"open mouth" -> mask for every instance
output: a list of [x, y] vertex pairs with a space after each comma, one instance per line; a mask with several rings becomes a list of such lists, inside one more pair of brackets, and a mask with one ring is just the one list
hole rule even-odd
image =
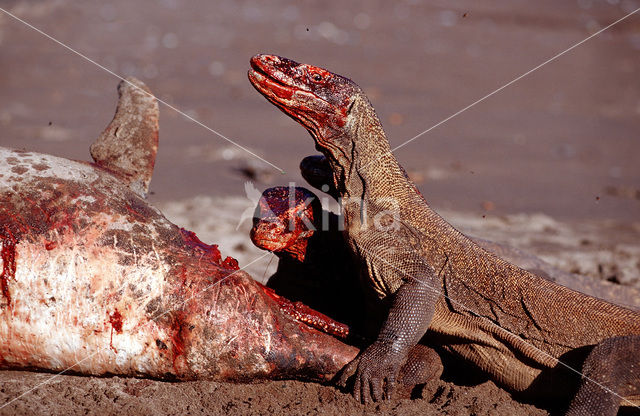
[[277, 73], [278, 71], [262, 61], [260, 54], [251, 58], [250, 63], [252, 68], [248, 73], [249, 80], [256, 89], [268, 99], [277, 101], [284, 100], [290, 100], [294, 92], [294, 87], [285, 84], [279, 80], [273, 74]]
[[251, 68], [248, 72], [248, 77], [252, 85], [269, 101], [291, 117], [300, 123], [310, 131], [317, 131], [320, 127], [319, 123], [308, 114], [312, 111], [303, 103], [313, 100], [320, 100], [319, 97], [299, 86], [294, 85], [293, 80], [285, 73], [277, 68], [274, 63], [281, 65], [299, 65], [293, 61], [286, 60], [282, 61], [279, 57], [268, 55], [256, 55], [250, 59]]

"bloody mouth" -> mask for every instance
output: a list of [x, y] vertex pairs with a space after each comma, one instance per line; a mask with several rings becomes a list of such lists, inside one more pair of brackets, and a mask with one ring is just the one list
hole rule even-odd
[[281, 82], [270, 74], [266, 68], [260, 61], [258, 57], [255, 56], [250, 59], [250, 64], [252, 68], [248, 73], [249, 80], [256, 89], [262, 94], [269, 99], [277, 100], [278, 99], [290, 100], [294, 92], [294, 88]]

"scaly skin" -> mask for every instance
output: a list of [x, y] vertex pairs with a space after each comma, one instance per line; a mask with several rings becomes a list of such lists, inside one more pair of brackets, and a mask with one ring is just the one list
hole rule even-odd
[[[306, 128], [331, 167], [335, 189], [342, 200], [345, 222], [345, 240], [360, 263], [364, 281], [375, 290], [381, 300], [391, 298], [391, 308], [376, 340], [345, 369], [345, 375], [355, 371], [354, 394], [357, 400], [379, 400], [392, 394], [399, 369], [413, 346], [424, 337], [488, 373], [497, 383], [514, 392], [534, 397], [575, 396], [569, 414], [585, 414], [585, 401], [610, 402], [609, 406], [591, 414], [615, 414], [624, 397], [632, 399], [640, 393], [640, 359], [627, 351], [640, 351], [640, 314], [555, 284], [517, 267], [486, 251], [455, 229], [432, 210], [392, 154], [381, 125], [373, 108], [360, 88], [348, 79], [323, 69], [271, 55], [258, 55], [252, 58], [249, 78], [254, 87], [270, 101]], [[580, 370], [583, 364], [598, 375], [602, 388], [593, 389], [588, 381], [581, 382], [573, 370]], [[615, 362], [615, 368], [607, 367], [606, 362]]]

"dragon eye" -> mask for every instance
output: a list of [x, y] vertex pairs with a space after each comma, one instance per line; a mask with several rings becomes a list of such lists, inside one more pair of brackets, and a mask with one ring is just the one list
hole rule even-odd
[[317, 82], [321, 82], [323, 79], [322, 75], [318, 74], [319, 73], [315, 73], [311, 75], [313, 81]]

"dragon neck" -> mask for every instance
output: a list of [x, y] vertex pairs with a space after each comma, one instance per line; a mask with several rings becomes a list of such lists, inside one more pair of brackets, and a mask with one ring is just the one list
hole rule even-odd
[[417, 189], [409, 179], [393, 154], [380, 121], [374, 109], [365, 96], [357, 96], [355, 100], [339, 142], [343, 144], [338, 148], [332, 149], [325, 153], [331, 165], [337, 189], [343, 198], [397, 198], [403, 202], [417, 199], [424, 200]]
[[[365, 222], [375, 221], [376, 216], [382, 212], [396, 212], [405, 225], [411, 227], [422, 235], [421, 244], [421, 253], [432, 264], [441, 267], [448, 262], [449, 254], [456, 253], [459, 258], [476, 257], [477, 250], [469, 250], [470, 240], [456, 230], [432, 209], [419, 191], [409, 178], [393, 154], [381, 124], [371, 104], [364, 98], [356, 101], [349, 115], [349, 119], [340, 138], [341, 147], [338, 153], [349, 157], [333, 157], [328, 152], [324, 153], [331, 165], [334, 176], [334, 181], [339, 194], [344, 215], [348, 223], [347, 228], [348, 233], [358, 234], [359, 225]], [[440, 242], [448, 242], [444, 250]]]

